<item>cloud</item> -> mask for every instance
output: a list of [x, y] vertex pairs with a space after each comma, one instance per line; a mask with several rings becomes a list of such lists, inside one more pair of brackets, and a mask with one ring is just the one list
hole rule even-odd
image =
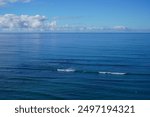
[[79, 25], [73, 25], [69, 24], [63, 25], [57, 25], [56, 19], [51, 21], [45, 16], [37, 15], [23, 15], [7, 14], [3, 14], [5, 15], [0, 15], [0, 31], [3, 32], [7, 32], [11, 31], [16, 32], [35, 32], [33, 31], [40, 32], [48, 32], [52, 31], [57, 32], [123, 32], [130, 31], [130, 28], [129, 28], [125, 26], [118, 26], [108, 27], [92, 26], [77, 24]]
[[120, 31], [128, 30], [129, 29], [125, 26], [114, 26], [112, 29]]
[[57, 26], [57, 22], [55, 20], [51, 22], [50, 22], [48, 26], [51, 30], [55, 30], [56, 26]]
[[119, 26], [107, 27], [95, 26], [81, 25], [71, 25], [67, 24], [62, 26], [57, 26], [57, 28], [55, 30], [62, 32], [65, 32], [63, 31], [68, 32], [126, 32], [131, 30], [127, 27], [125, 26]]
[[30, 0], [0, 0], [0, 6], [2, 6], [10, 3], [21, 2], [26, 3], [32, 1]]
[[45, 16], [36, 15], [32, 16], [26, 15], [22, 15], [8, 14], [4, 14], [6, 15], [1, 15], [0, 18], [0, 30], [3, 31], [48, 31], [53, 30], [55, 29], [57, 24], [56, 25], [56, 21], [54, 21], [50, 22]]

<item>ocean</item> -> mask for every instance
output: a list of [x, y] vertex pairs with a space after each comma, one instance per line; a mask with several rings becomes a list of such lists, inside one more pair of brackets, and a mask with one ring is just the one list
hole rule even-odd
[[150, 33], [1, 33], [0, 36], [0, 99], [3, 100], [64, 100], [143, 100], [150, 99]]

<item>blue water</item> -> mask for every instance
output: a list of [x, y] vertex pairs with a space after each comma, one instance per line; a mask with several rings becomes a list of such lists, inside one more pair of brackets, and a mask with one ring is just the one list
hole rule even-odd
[[4, 33], [0, 35], [0, 99], [95, 99], [101, 100], [110, 99], [141, 99], [150, 99], [150, 34], [120, 34], [106, 33], [102, 34], [94, 33], [59, 33], [27, 34], [12, 34]]

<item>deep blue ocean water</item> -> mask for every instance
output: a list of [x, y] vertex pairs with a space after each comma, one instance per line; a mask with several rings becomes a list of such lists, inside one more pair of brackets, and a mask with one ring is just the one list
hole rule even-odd
[[52, 33], [34, 33], [26, 33], [22, 34], [12, 33], [4, 33], [0, 35], [0, 99], [95, 99], [101, 100], [110, 99], [120, 99], [150, 99], [150, 34], [143, 33], [139, 34], [111, 33]]

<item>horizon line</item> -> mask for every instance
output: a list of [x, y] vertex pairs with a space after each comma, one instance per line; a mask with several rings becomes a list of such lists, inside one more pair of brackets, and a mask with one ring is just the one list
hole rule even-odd
[[37, 32], [32, 31], [34, 32], [20, 32], [19, 31], [17, 32], [18, 31], [14, 32], [9, 31], [11, 32], [0, 32], [0, 34], [4, 34], [5, 33], [9, 34], [13, 33], [11, 34], [16, 33], [21, 33], [19, 34], [24, 33], [137, 33], [135, 34], [140, 33], [150, 33], [150, 32], [145, 32], [147, 31], [143, 32], [142, 31], [140, 32], [135, 32], [137, 31], [129, 32], [91, 32], [93, 31], [89, 32], [83, 32], [85, 31], [81, 32], [77, 31], [70, 32], [72, 31], [64, 31], [56, 32], [58, 31], [49, 32], [43, 31], [45, 32], [39, 32], [41, 31]]

